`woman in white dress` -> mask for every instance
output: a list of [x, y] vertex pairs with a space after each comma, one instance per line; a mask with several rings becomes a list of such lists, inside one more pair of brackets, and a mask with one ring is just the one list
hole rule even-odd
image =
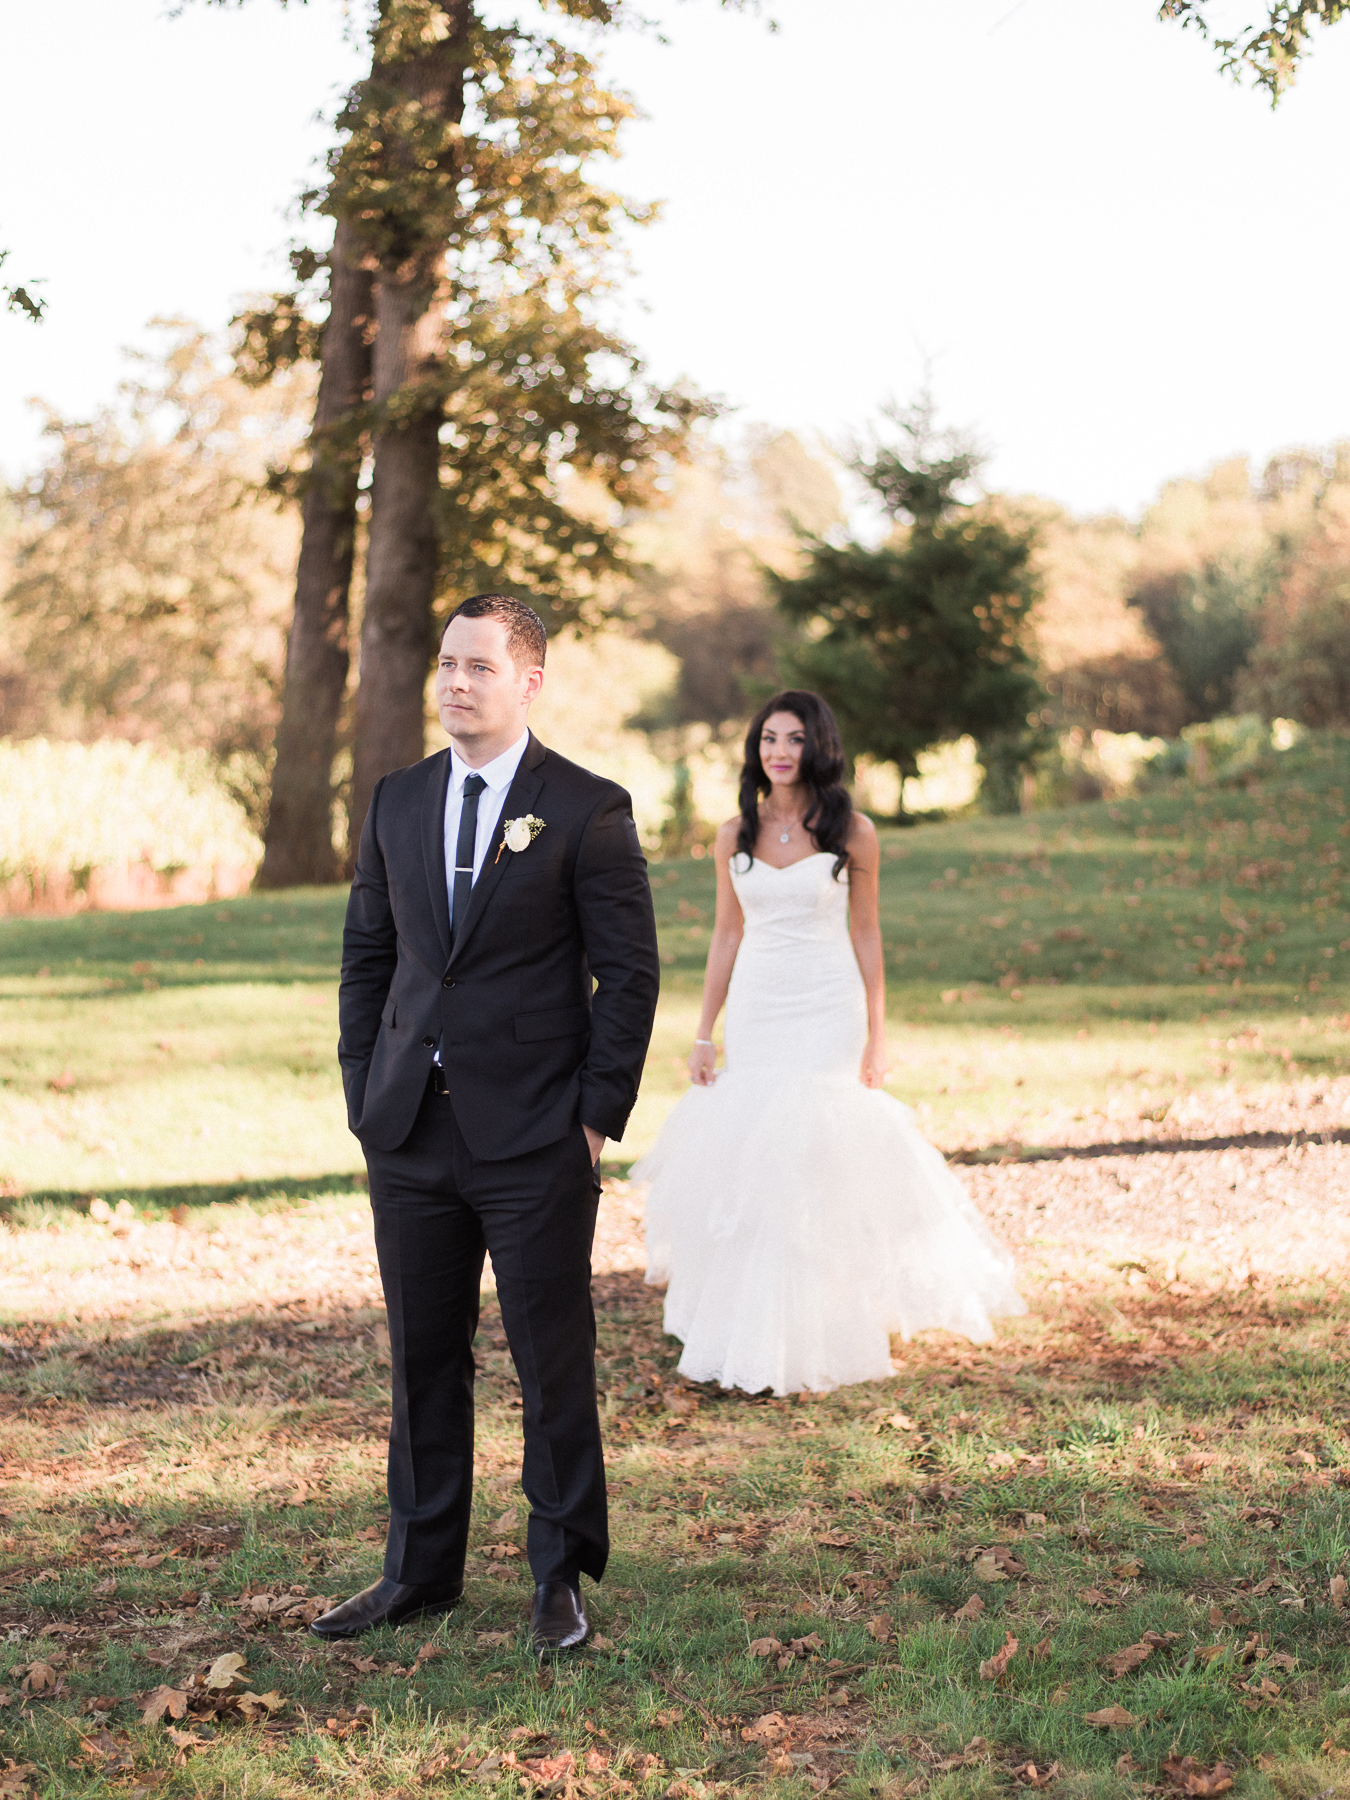
[[[679, 1370], [689, 1378], [757, 1392], [823, 1391], [891, 1374], [889, 1338], [939, 1326], [978, 1341], [992, 1337], [992, 1316], [1024, 1312], [1009, 1258], [996, 1244], [960, 1183], [915, 1126], [911, 1110], [885, 1092], [884, 965], [878, 913], [879, 846], [873, 824], [854, 811], [842, 780], [844, 756], [835, 720], [820, 696], [795, 689], [768, 701], [749, 726], [740, 791], [741, 815], [720, 827], [716, 841], [717, 905], [698, 1031], [689, 1064], [693, 1084], [634, 1173], [647, 1183], [647, 1282], [668, 1283], [664, 1327], [685, 1343]], [[725, 1068], [717, 1072], [713, 1031], [725, 1002]]]

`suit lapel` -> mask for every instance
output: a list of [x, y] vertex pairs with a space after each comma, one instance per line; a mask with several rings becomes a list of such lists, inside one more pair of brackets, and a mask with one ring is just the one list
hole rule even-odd
[[508, 851], [496, 854], [505, 820], [530, 812], [543, 784], [542, 775], [538, 772], [547, 752], [531, 732], [528, 745], [503, 803], [499, 823], [481, 872], [473, 887], [464, 919], [456, 928], [449, 960], [452, 967], [480, 920], [509, 863], [512, 853]]
[[447, 958], [450, 950], [450, 915], [447, 883], [444, 833], [446, 800], [451, 767], [451, 752], [447, 749], [440, 753], [440, 767], [431, 774], [423, 807], [422, 822], [422, 839], [430, 902], [443, 953]]

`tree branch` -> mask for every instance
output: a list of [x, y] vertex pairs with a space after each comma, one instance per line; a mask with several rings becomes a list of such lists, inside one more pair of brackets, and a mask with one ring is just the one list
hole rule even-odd
[[1267, 0], [1267, 17], [1260, 23], [1243, 26], [1234, 37], [1218, 36], [1209, 20], [1211, 0], [1161, 0], [1159, 19], [1178, 21], [1183, 27], [1195, 30], [1220, 52], [1221, 69], [1238, 80], [1249, 79], [1269, 93], [1273, 107], [1295, 80], [1302, 59], [1309, 53], [1314, 25], [1330, 26], [1350, 14], [1350, 0]]

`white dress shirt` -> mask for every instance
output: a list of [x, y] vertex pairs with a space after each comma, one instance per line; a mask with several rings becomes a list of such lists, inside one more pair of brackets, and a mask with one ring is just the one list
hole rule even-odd
[[477, 880], [488, 853], [498, 841], [497, 829], [508, 792], [528, 743], [528, 730], [512, 746], [481, 768], [473, 770], [451, 749], [451, 769], [447, 789], [444, 824], [444, 851], [448, 896], [453, 909], [455, 861], [465, 778], [474, 772], [482, 777], [487, 787], [479, 794], [473, 862], [473, 880]]

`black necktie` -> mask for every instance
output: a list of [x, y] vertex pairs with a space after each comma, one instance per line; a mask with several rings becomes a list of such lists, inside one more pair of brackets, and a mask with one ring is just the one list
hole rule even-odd
[[451, 936], [453, 941], [456, 926], [463, 920], [471, 896], [479, 798], [487, 784], [481, 775], [472, 772], [464, 780], [451, 895]]

